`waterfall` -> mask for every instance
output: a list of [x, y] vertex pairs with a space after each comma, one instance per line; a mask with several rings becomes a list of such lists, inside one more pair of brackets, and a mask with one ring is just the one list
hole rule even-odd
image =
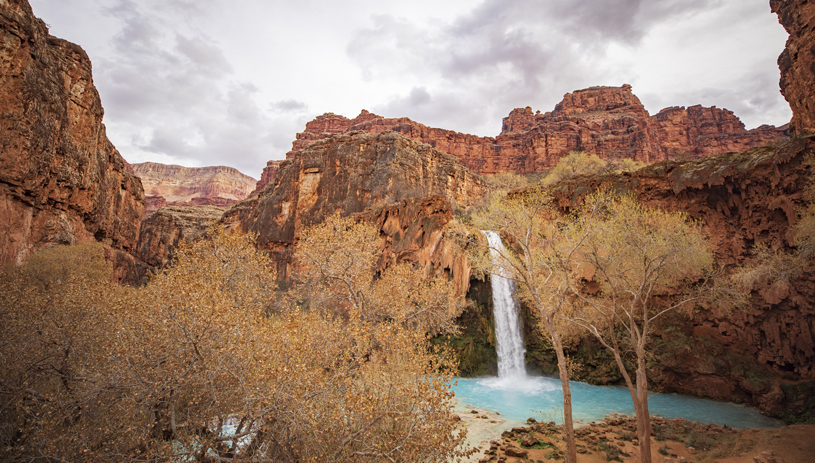
[[[495, 266], [490, 278], [491, 282], [494, 313], [496, 344], [499, 378], [522, 378], [526, 376], [524, 360], [525, 352], [519, 316], [519, 305], [514, 297], [514, 282], [506, 277], [506, 272], [498, 266]], [[482, 231], [487, 238], [494, 263], [498, 259], [499, 253], [507, 253], [502, 243], [499, 235], [492, 231]]]

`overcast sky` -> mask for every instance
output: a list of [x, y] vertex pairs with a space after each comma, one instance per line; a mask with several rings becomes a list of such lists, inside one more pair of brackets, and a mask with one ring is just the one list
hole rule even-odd
[[551, 111], [567, 92], [596, 85], [619, 86], [627, 82], [652, 115], [667, 106], [703, 105], [731, 109], [750, 129], [762, 124], [783, 125], [792, 115], [778, 88], [779, 73], [776, 62], [787, 36], [766, 0], [483, 0], [410, 0], [30, 0], [35, 14], [49, 25], [51, 34], [82, 45], [92, 59], [95, 83], [102, 97], [109, 137], [129, 162], [151, 161], [189, 166], [228, 165], [257, 178], [268, 159], [282, 159], [307, 121], [328, 111], [352, 118], [363, 108], [387, 117], [405, 116], [426, 125], [492, 137], [500, 133], [501, 121], [513, 108], [531, 106], [534, 110]]

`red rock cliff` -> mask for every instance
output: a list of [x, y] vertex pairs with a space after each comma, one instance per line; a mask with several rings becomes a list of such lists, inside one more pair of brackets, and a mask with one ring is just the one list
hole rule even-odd
[[[0, 119], [0, 262], [22, 262], [28, 254], [38, 247], [53, 243], [72, 243], [90, 239], [111, 240], [113, 260], [124, 265], [133, 260], [122, 251], [131, 252], [135, 246], [144, 209], [144, 195], [140, 180], [132, 174], [122, 157], [107, 138], [102, 120], [104, 112], [92, 80], [90, 59], [79, 46], [49, 35], [46, 25], [34, 16], [27, 0], [5, 0], [0, 3], [0, 107], [3, 115]], [[119, 278], [134, 270], [119, 267]]]
[[790, 35], [787, 41], [785, 49], [778, 58], [778, 62], [781, 73], [780, 85], [781, 91], [793, 110], [792, 127], [793, 132], [798, 134], [815, 133], [815, 92], [812, 87], [815, 82], [815, 4], [810, 0], [770, 0], [770, 5], [773, 12], [777, 13], [780, 23]]
[[165, 200], [162, 204], [182, 206], [207, 205], [227, 207], [249, 196], [256, 184], [256, 180], [231, 167], [219, 166], [192, 168], [175, 165], [166, 165], [158, 163], [146, 162], [131, 165], [134, 171], [141, 179], [146, 195], [152, 197], [148, 202], [147, 213], [155, 212], [162, 203], [161, 197]]
[[282, 160], [271, 160], [267, 162], [267, 166], [263, 169], [261, 177], [258, 181], [255, 188], [250, 195], [255, 195], [264, 189], [266, 185], [273, 183], [282, 162]]
[[[457, 157], [461, 163], [472, 171], [481, 174], [508, 172], [525, 173], [537, 172], [552, 167], [571, 150], [584, 150], [611, 159], [628, 158], [650, 162], [678, 157], [697, 158], [713, 154], [742, 151], [765, 145], [787, 135], [785, 127], [764, 126], [748, 131], [732, 112], [714, 107], [708, 108], [700, 106], [668, 108], [651, 117], [627, 84], [620, 87], [594, 87], [567, 94], [551, 113], [534, 113], [530, 107], [514, 109], [503, 121], [502, 132], [496, 137], [481, 137], [422, 125], [407, 118], [384, 118], [364, 110], [353, 120], [329, 112], [306, 124], [305, 130], [297, 135], [287, 158], [316, 140], [324, 139], [337, 134], [359, 130], [374, 133], [391, 130]], [[255, 191], [263, 189], [276, 172], [277, 164], [269, 164]]]
[[258, 243], [261, 248], [271, 251], [279, 263], [278, 275], [287, 275], [291, 246], [295, 243], [303, 226], [319, 222], [332, 213], [339, 212], [346, 215], [389, 206], [407, 199], [419, 199], [439, 195], [451, 204], [446, 207], [468, 207], [481, 199], [487, 192], [487, 186], [481, 177], [473, 174], [459, 164], [456, 158], [394, 132], [375, 134], [352, 132], [317, 141], [298, 151], [281, 165], [275, 181], [257, 196], [239, 203], [227, 212], [222, 220], [230, 227], [258, 233]]
[[139, 239], [135, 254], [138, 259], [153, 268], [159, 268], [168, 264], [171, 260], [175, 249], [181, 240], [192, 241], [200, 236], [221, 217], [226, 209], [218, 207], [204, 205], [202, 206], [172, 206], [164, 207], [158, 211], [145, 217], [142, 223]]

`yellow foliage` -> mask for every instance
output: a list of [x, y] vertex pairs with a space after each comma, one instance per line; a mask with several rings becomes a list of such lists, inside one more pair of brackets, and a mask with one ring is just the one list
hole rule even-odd
[[500, 173], [494, 174], [485, 175], [484, 177], [491, 190], [505, 192], [516, 189], [523, 188], [529, 185], [529, 182], [526, 177], [513, 173]]
[[595, 154], [591, 154], [580, 151], [571, 151], [565, 156], [561, 158], [556, 166], [543, 179], [542, 184], [547, 186], [552, 185], [579, 175], [592, 175], [602, 173], [608, 171], [608, 163]]
[[326, 227], [307, 230], [299, 256], [314, 256], [305, 274], [306, 288], [296, 286], [291, 292], [309, 299], [311, 310], [275, 303], [279, 297], [268, 257], [255, 249], [253, 238], [212, 229], [205, 239], [178, 246], [176, 264], [156, 275], [143, 289], [135, 290], [110, 284], [100, 248], [90, 253], [78, 246], [39, 256], [23, 268], [0, 275], [2, 329], [0, 347], [4, 368], [0, 374], [4, 411], [0, 420], [0, 457], [5, 460], [40, 458], [67, 461], [204, 461], [214, 457], [224, 461], [445, 461], [469, 454], [463, 447], [465, 432], [453, 418], [449, 382], [454, 366], [449, 356], [431, 351], [426, 331], [451, 329], [457, 299], [447, 300], [445, 281], [425, 280], [410, 266], [398, 266], [373, 279], [379, 246], [378, 235], [335, 216]]

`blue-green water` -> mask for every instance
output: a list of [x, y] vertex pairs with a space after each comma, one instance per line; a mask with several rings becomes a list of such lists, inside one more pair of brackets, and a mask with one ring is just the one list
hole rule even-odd
[[[559, 379], [543, 377], [524, 377], [520, 378], [488, 378], [470, 379], [458, 378], [453, 390], [460, 402], [500, 414], [505, 419], [519, 421], [532, 417], [540, 421], [562, 422], [562, 392]], [[712, 423], [737, 428], [769, 428], [781, 426], [780, 421], [762, 415], [757, 410], [736, 404], [712, 401], [674, 394], [652, 394], [649, 399], [650, 414], [671, 418], [684, 418], [704, 424]], [[610, 413], [615, 412], [633, 416], [634, 410], [631, 397], [627, 388], [610, 386], [594, 386], [578, 382], [571, 382], [573, 417], [586, 422], [599, 420]]]

